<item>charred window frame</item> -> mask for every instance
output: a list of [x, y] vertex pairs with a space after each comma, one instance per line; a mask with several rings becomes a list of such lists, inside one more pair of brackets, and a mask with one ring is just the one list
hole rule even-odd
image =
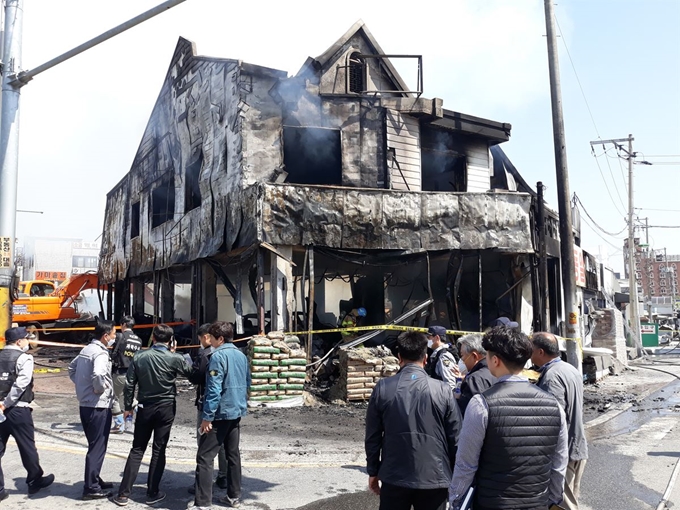
[[159, 184], [152, 192], [150, 197], [151, 223], [153, 229], [174, 218], [175, 202], [175, 191], [172, 180], [168, 179]]
[[464, 152], [464, 141], [454, 134], [443, 130], [430, 127], [423, 127], [421, 131], [421, 157], [422, 191], [465, 192], [467, 189], [467, 158]]
[[287, 175], [285, 182], [296, 184], [321, 185], [342, 185], [342, 164], [341, 133], [339, 129], [313, 127], [283, 126], [283, 134], [284, 164]]
[[185, 191], [184, 212], [186, 213], [200, 206], [202, 198], [200, 188], [200, 173], [202, 168], [203, 158], [203, 151], [199, 149], [185, 169]]
[[130, 239], [140, 236], [140, 203], [139, 201], [131, 205], [130, 226]]
[[349, 92], [361, 94], [366, 91], [366, 68], [365, 61], [358, 52], [355, 52], [350, 55], [348, 62], [348, 76]]

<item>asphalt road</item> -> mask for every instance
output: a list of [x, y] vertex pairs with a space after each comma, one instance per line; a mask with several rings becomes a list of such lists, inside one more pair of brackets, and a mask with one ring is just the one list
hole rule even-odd
[[[244, 419], [242, 441], [244, 510], [376, 510], [379, 500], [366, 490], [367, 476], [364, 469], [363, 434], [365, 406], [254, 410]], [[677, 428], [680, 406], [680, 383], [675, 383], [642, 400], [612, 405], [600, 424], [589, 428], [590, 456], [583, 483], [582, 510], [621, 510], [654, 509], [660, 500], [680, 452], [680, 432]], [[34, 417], [37, 429], [37, 442], [44, 471], [55, 473], [57, 481], [53, 486], [31, 497], [26, 496], [25, 474], [16, 447], [10, 443], [2, 463], [10, 499], [0, 503], [0, 508], [35, 510], [59, 510], [75, 508], [116, 509], [111, 502], [84, 502], [80, 500], [86, 445], [77, 416], [77, 403], [64, 374], [45, 374], [40, 382]], [[196, 450], [193, 399], [187, 386], [178, 398], [178, 414], [169, 445], [167, 469], [161, 485], [169, 497], [156, 508], [183, 510], [192, 499], [186, 490], [193, 482], [194, 458]], [[111, 438], [102, 476], [117, 484], [120, 480], [132, 437], [126, 434]], [[675, 380], [669, 375], [641, 370], [603, 383], [601, 388], [657, 387]], [[129, 508], [148, 508], [143, 504], [146, 468], [143, 464]], [[215, 506], [219, 508], [218, 499], [224, 491], [216, 491]], [[671, 499], [680, 497], [680, 488], [676, 487]], [[680, 367], [668, 366], [668, 370], [680, 373]]]

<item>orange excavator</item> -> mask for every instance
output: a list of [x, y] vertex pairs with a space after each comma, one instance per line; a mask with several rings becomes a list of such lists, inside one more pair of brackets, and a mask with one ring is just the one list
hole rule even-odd
[[73, 275], [55, 287], [52, 282], [40, 280], [21, 282], [18, 287], [13, 304], [13, 321], [32, 330], [36, 333], [58, 336], [64, 338], [73, 335], [67, 335], [69, 329], [73, 328], [90, 327], [96, 323], [96, 317], [89, 313], [81, 313], [78, 309], [78, 299], [84, 290], [100, 288], [97, 272], [88, 272], [80, 274]]

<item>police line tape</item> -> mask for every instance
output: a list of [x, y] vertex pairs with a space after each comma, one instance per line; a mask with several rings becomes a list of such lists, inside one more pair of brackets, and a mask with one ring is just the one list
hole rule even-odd
[[[344, 332], [356, 332], [380, 330], [401, 331], [406, 331], [427, 332], [428, 328], [424, 327], [389, 325], [380, 325], [378, 326], [361, 326], [345, 328], [337, 328], [317, 330], [294, 332], [284, 332], [285, 335], [299, 335], [318, 334]], [[456, 335], [479, 334], [479, 332], [462, 331], [452, 330], [446, 330], [447, 335]]]
[[[52, 332], [63, 331], [92, 331], [95, 329], [94, 326], [87, 327], [67, 328], [55, 328], [43, 327], [39, 328], [34, 326], [26, 326], [29, 331], [39, 331], [48, 333]], [[147, 324], [135, 325], [134, 329], [145, 329], [152, 328], [158, 325], [163, 324], [170, 326], [184, 325], [191, 324], [191, 325], [195, 324], [195, 321], [190, 321], [173, 322], [163, 323], [159, 323]], [[115, 326], [115, 329], [120, 329], [121, 326]]]
[[[89, 344], [57, 342], [41, 340], [29, 340], [29, 343], [33, 346], [55, 347], [76, 348], [80, 348], [84, 347]], [[176, 347], [177, 350], [182, 349], [189, 349], [198, 348], [202, 346], [199, 344], [194, 344], [192, 345], [185, 345]], [[148, 349], [148, 347], [142, 347], [142, 349]]]
[[[345, 328], [337, 328], [318, 330], [291, 332], [284, 332], [284, 335], [300, 335], [351, 332], [357, 332], [381, 330], [398, 331], [413, 331], [426, 333], [429, 329], [425, 327], [390, 325], [381, 325], [377, 326], [361, 326]], [[474, 331], [464, 331], [452, 330], [446, 329], [446, 335], [462, 336], [472, 334], [484, 334], [484, 332]], [[562, 337], [558, 335], [553, 335], [557, 338], [566, 341], [572, 341], [581, 344], [581, 338], [572, 338]]]

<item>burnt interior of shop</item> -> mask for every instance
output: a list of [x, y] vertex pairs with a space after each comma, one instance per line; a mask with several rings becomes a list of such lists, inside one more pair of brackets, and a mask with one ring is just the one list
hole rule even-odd
[[[340, 250], [325, 248], [292, 247], [292, 257], [287, 258], [275, 249], [251, 247], [238, 254], [221, 255], [202, 262], [155, 272], [152, 276], [118, 282], [109, 297], [109, 312], [116, 316], [132, 313], [139, 325], [161, 322], [184, 323], [174, 327], [181, 343], [192, 343], [192, 327], [214, 320], [235, 320], [236, 338], [247, 338], [262, 331], [281, 330], [295, 332], [315, 331], [338, 328], [346, 312], [361, 307], [365, 308], [366, 316], [359, 319], [357, 326], [377, 326], [391, 323], [394, 319], [431, 298], [432, 304], [398, 324], [404, 326], [425, 326], [436, 324], [460, 331], [483, 331], [492, 320], [500, 316], [516, 317], [519, 311], [520, 284], [530, 276], [523, 257], [489, 250], [475, 250], [405, 253], [401, 251]], [[312, 356], [322, 356], [347, 337], [334, 333], [312, 335]], [[367, 341], [365, 345], [393, 344], [400, 331], [384, 331]], [[292, 269], [279, 284], [273, 273], [281, 262]], [[282, 309], [277, 313], [276, 288], [284, 293]], [[125, 285], [129, 285], [130, 300], [124, 299]], [[151, 330], [142, 330], [142, 336], [147, 338]], [[187, 324], [191, 318], [197, 319], [195, 325]], [[313, 311], [309, 308], [310, 297], [314, 303]], [[302, 341], [308, 341], [308, 335], [302, 334]]]

